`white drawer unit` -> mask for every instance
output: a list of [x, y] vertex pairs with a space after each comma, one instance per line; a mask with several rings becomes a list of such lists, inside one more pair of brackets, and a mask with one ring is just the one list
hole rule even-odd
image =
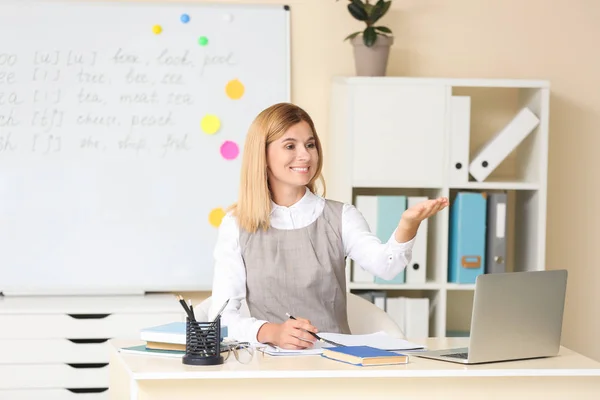
[[139, 339], [139, 333], [142, 328], [185, 320], [183, 309], [173, 294], [153, 294], [136, 296], [50, 296], [0, 297], [0, 400], [39, 399], [80, 399], [87, 400], [108, 399], [108, 366], [109, 360], [108, 341], [112, 339]]
[[6, 365], [25, 364], [78, 363], [104, 363], [108, 362], [108, 339], [39, 339], [35, 340], [27, 339], [0, 340], [0, 366]]
[[140, 326], [147, 327], [161, 324], [165, 321], [171, 321], [180, 320], [180, 313], [171, 312], [171, 313], [141, 314], [142, 313], [122, 314], [78, 315], [66, 314], [42, 315], [0, 315], [0, 339], [40, 339], [44, 338], [55, 339], [65, 338], [72, 339], [83, 339], [112, 338], [116, 337], [139, 338], [138, 330]]
[[108, 363], [100, 364], [39, 364], [17, 365], [0, 365], [0, 389], [37, 388], [70, 388], [75, 389], [108, 387]]
[[108, 399], [108, 389], [104, 388], [104, 389], [91, 390], [67, 389], [36, 389], [0, 390], [0, 400], [104, 400]]

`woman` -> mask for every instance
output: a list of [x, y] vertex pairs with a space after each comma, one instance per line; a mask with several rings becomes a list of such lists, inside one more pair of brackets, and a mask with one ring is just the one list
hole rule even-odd
[[[349, 333], [346, 309], [345, 258], [349, 257], [375, 276], [390, 280], [403, 270], [410, 261], [413, 242], [420, 222], [449, 205], [446, 198], [430, 200], [405, 210], [397, 228], [386, 243], [382, 243], [370, 230], [362, 214], [352, 205], [326, 199], [315, 194], [317, 180], [322, 180], [321, 174], [323, 162], [321, 145], [310, 116], [294, 104], [282, 103], [273, 105], [260, 113], [250, 126], [244, 148], [238, 201], [222, 220], [214, 253], [216, 261], [210, 315], [211, 319], [226, 300], [231, 299], [222, 315], [222, 324], [228, 326], [228, 335], [239, 340], [272, 344], [289, 349], [311, 348], [315, 340], [307, 331]], [[247, 302], [252, 317], [244, 317], [239, 313], [242, 299]], [[287, 313], [301, 318], [289, 319]]]

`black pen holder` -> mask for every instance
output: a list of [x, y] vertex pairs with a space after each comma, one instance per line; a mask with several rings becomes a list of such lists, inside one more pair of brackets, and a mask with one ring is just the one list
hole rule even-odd
[[223, 364], [224, 360], [221, 354], [220, 341], [221, 343], [221, 322], [220, 318], [213, 322], [206, 322], [190, 321], [188, 317], [186, 321], [186, 351], [182, 360], [183, 364], [194, 365], [216, 365]]

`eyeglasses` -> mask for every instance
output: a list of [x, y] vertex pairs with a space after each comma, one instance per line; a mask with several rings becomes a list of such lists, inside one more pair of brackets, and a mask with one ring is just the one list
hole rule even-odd
[[225, 361], [227, 361], [231, 353], [233, 353], [237, 361], [243, 364], [251, 363], [254, 355], [254, 349], [249, 342], [226, 342], [222, 344], [222, 353], [226, 353], [223, 356]]

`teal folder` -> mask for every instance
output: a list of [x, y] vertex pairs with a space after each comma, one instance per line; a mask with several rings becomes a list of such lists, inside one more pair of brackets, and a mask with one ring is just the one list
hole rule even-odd
[[166, 357], [179, 358], [183, 357], [185, 355], [185, 351], [171, 350], [154, 349], [148, 348], [144, 345], [139, 345], [135, 346], [121, 348], [119, 351], [123, 353], [137, 354]]
[[[382, 195], [377, 197], [377, 224], [376, 235], [383, 243], [387, 242], [398, 225], [403, 213], [406, 209], [407, 205], [407, 196], [390, 196]], [[384, 284], [397, 284], [405, 282], [405, 271], [403, 271], [391, 280], [385, 280], [378, 277], [375, 278], [375, 283]]]
[[485, 261], [486, 231], [486, 216], [487, 202], [485, 193], [465, 192], [459, 192], [450, 208], [449, 253], [448, 281], [454, 283], [468, 284], [475, 283], [477, 276], [484, 273]]

